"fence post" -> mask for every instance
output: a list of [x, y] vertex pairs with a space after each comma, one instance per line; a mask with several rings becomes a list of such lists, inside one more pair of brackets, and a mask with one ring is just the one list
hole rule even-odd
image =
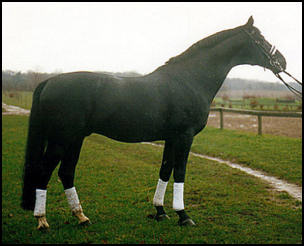
[[258, 115], [258, 135], [262, 135], [262, 116], [260, 115]]
[[223, 114], [223, 110], [221, 107], [219, 111], [220, 113], [220, 129], [223, 129], [224, 127]]

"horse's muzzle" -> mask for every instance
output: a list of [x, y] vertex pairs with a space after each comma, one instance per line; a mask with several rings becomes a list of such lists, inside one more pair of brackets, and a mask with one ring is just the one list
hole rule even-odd
[[280, 51], [276, 50], [274, 54], [272, 55], [272, 59], [270, 61], [270, 69], [276, 74], [277, 74], [285, 70], [286, 70], [286, 60], [282, 54], [281, 55]]

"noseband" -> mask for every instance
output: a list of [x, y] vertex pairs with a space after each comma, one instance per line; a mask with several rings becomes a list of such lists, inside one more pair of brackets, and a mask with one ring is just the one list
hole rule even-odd
[[273, 72], [277, 78], [279, 78], [285, 85], [289, 90], [297, 96], [302, 99], [302, 92], [287, 84], [279, 74], [281, 72], [283, 72], [293, 79], [299, 84], [302, 86], [302, 82], [299, 81], [282, 68], [282, 67], [279, 61], [275, 57], [276, 49], [273, 45], [269, 51], [261, 44], [261, 42], [255, 39], [252, 34], [250, 34], [247, 30], [243, 29], [243, 30], [249, 37], [257, 46], [260, 50], [267, 58], [271, 66], [279, 70], [277, 73]]

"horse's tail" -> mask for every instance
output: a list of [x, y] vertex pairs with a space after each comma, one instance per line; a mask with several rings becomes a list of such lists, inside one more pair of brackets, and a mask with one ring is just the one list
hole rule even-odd
[[31, 111], [29, 121], [28, 134], [26, 150], [25, 155], [25, 162], [23, 172], [22, 198], [21, 207], [27, 210], [34, 210], [36, 195], [36, 191], [37, 181], [39, 177], [39, 173], [41, 168], [41, 162], [47, 140], [44, 131], [43, 132], [42, 117], [40, 111], [40, 95], [47, 82], [46, 80], [38, 85], [33, 94], [33, 99]]

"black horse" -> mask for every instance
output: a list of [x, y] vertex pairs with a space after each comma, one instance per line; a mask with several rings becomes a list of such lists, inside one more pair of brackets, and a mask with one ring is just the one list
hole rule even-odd
[[29, 128], [23, 177], [23, 186], [22, 205], [24, 209], [34, 210], [34, 216], [38, 218], [39, 224], [38, 228], [44, 228], [48, 227], [45, 216], [46, 190], [52, 173], [56, 166], [61, 162], [58, 174], [61, 180], [71, 208], [74, 215], [78, 217], [81, 223], [86, 223], [90, 220], [84, 215], [73, 183], [75, 169], [84, 138], [92, 133], [98, 133], [119, 141], [128, 142], [136, 142], [160, 140], [165, 140], [165, 144], [162, 163], [153, 203], [157, 210], [155, 219], [160, 220], [168, 217], [163, 208], [163, 200], [167, 184], [172, 172], [174, 177], [173, 207], [179, 216], [179, 225], [195, 225], [185, 212], [183, 201], [183, 187], [188, 156], [194, 136], [200, 132], [206, 125], [212, 101], [225, 79], [229, 71], [235, 66], [243, 64], [258, 65], [269, 69], [276, 74], [286, 69], [286, 60], [278, 50], [274, 51], [273, 46], [266, 41], [257, 28], [253, 26], [253, 20], [251, 16], [246, 24], [232, 29], [222, 31], [208, 37], [196, 43], [180, 55], [172, 58], [164, 65], [147, 75], [138, 77], [116, 77], [100, 73], [78, 72], [62, 74], [49, 79], [39, 84], [33, 95], [33, 102], [29, 122]]

